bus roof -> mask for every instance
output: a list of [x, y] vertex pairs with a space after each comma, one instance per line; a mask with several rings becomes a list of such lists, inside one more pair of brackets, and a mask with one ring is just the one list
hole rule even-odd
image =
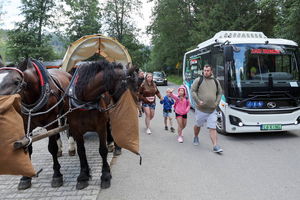
[[269, 43], [267, 44], [285, 45], [298, 46], [297, 43], [291, 40], [271, 38], [266, 37], [263, 32], [242, 31], [220, 31], [214, 35], [214, 37], [201, 43], [197, 45], [198, 49], [201, 49], [210, 45], [220, 43], [224, 43], [227, 41], [231, 43], [229, 44], [264, 44], [267, 42]]

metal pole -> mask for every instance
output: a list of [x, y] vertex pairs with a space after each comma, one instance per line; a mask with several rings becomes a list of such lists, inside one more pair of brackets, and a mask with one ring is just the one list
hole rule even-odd
[[[45, 133], [43, 133], [36, 135], [32, 137], [32, 142], [34, 142], [45, 138], [48, 137], [52, 136], [58, 133], [68, 129], [69, 127], [69, 125], [64, 125], [64, 126], [56, 128], [50, 130]], [[14, 149], [19, 149], [24, 147], [28, 145], [30, 141], [27, 137], [25, 137], [20, 140], [16, 141], [14, 144]]]

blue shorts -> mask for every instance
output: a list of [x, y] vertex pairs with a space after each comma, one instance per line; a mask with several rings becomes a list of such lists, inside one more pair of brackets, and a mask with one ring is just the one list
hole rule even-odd
[[165, 110], [164, 108], [163, 113], [163, 117], [171, 117], [172, 110], [171, 109], [169, 110]]
[[142, 106], [145, 107], [149, 107], [151, 109], [155, 110], [156, 104], [155, 103], [151, 103], [147, 104], [148, 103], [142, 103]]

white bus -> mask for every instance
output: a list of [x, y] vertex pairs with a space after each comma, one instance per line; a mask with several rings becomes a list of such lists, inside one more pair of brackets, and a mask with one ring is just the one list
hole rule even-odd
[[198, 45], [196, 49], [190, 51], [185, 53], [183, 63], [183, 81], [188, 91], [193, 108], [195, 106], [191, 96], [190, 90], [194, 79], [200, 75], [205, 64], [210, 64], [213, 68], [214, 75], [221, 83], [223, 90], [223, 94], [218, 109], [218, 115], [217, 128], [218, 132], [223, 133], [261, 132], [272, 131], [287, 131], [300, 129], [300, 58], [298, 44], [290, 40], [268, 38], [261, 32], [233, 31], [223, 31], [216, 33], [214, 37]]

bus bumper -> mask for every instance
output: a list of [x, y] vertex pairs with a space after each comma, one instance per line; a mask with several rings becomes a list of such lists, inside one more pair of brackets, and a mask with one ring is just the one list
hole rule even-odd
[[227, 108], [221, 109], [225, 117], [225, 129], [227, 133], [236, 133], [259, 132], [272, 132], [287, 131], [291, 131], [300, 130], [300, 110], [295, 111], [290, 113], [278, 114], [249, 114], [245, 112], [233, 109], [227, 106], [225, 107]]

